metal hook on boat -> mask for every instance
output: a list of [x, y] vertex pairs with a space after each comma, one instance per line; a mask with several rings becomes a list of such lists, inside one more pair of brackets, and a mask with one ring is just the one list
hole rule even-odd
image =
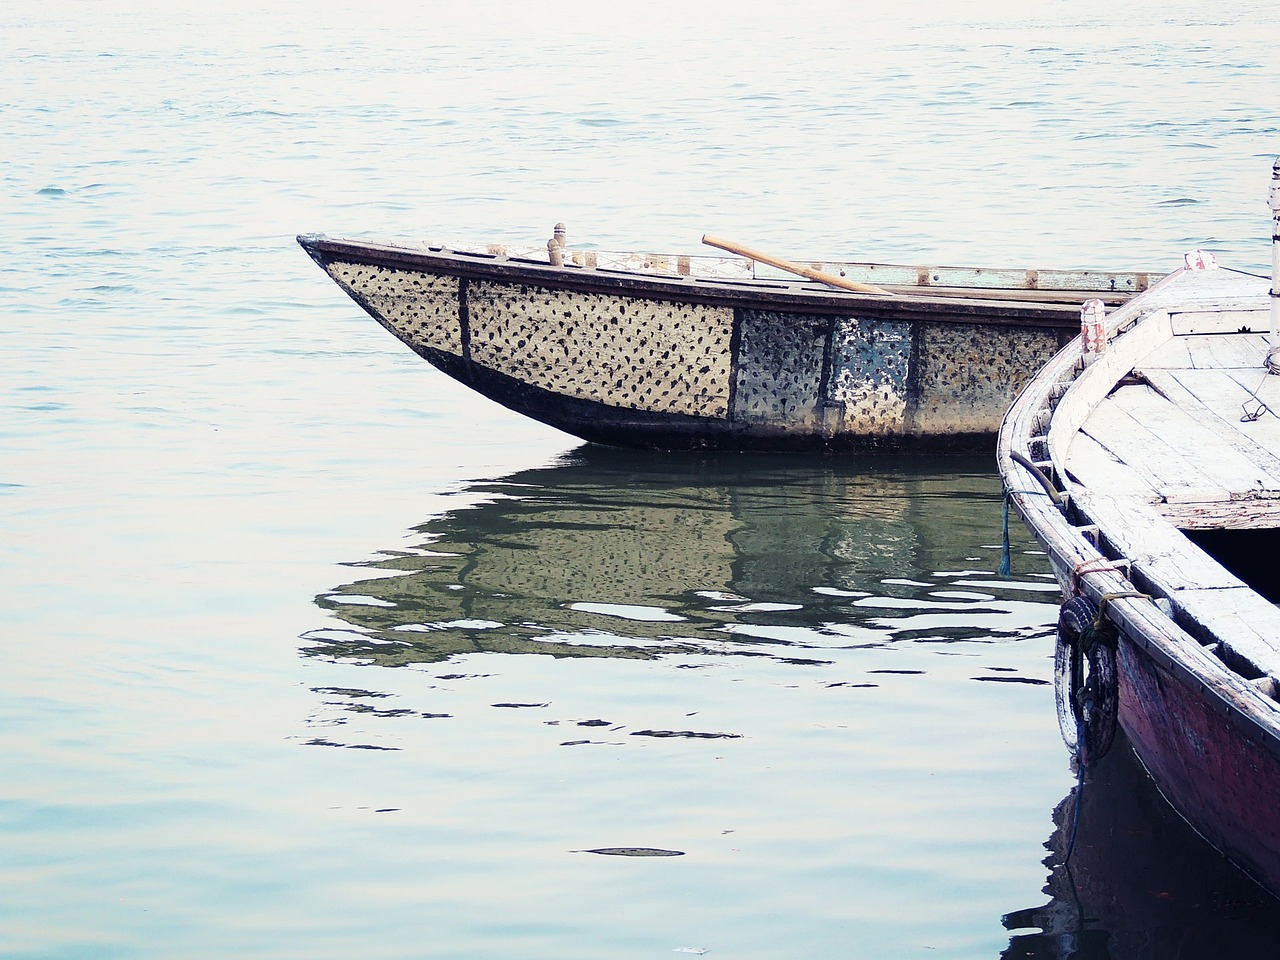
[[1116, 630], [1087, 597], [1077, 596], [1065, 602], [1059, 612], [1055, 658], [1055, 698], [1060, 728], [1065, 743], [1082, 764], [1088, 765], [1105, 755], [1113, 743], [1118, 713], [1118, 687], [1116, 669]]

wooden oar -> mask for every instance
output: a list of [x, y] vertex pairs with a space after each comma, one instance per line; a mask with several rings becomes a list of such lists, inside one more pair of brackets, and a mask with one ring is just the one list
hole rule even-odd
[[801, 276], [836, 287], [856, 292], [895, 296], [892, 292], [876, 286], [849, 280], [807, 267], [710, 235], [705, 235], [701, 238], [703, 243], [734, 253], [752, 260], [758, 261]]

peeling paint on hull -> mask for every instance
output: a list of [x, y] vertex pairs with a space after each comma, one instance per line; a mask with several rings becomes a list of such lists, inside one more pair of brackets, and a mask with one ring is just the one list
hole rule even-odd
[[445, 373], [511, 409], [590, 441], [622, 446], [674, 449], [812, 449], [890, 451], [989, 449], [1003, 413], [1025, 380], [1078, 331], [1078, 307], [1068, 303], [989, 300], [978, 290], [970, 297], [880, 297], [829, 291], [819, 285], [763, 281], [712, 281], [550, 265], [499, 257], [366, 245], [301, 236], [302, 246], [353, 299], [405, 344]]

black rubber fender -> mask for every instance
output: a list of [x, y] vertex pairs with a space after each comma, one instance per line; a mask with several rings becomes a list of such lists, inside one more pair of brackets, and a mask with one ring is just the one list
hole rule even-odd
[[1064, 602], [1059, 611], [1055, 657], [1055, 699], [1060, 729], [1065, 743], [1082, 764], [1088, 765], [1106, 755], [1113, 742], [1118, 718], [1118, 684], [1116, 666], [1116, 630], [1109, 621], [1098, 619], [1096, 606], [1086, 597], [1078, 596]]

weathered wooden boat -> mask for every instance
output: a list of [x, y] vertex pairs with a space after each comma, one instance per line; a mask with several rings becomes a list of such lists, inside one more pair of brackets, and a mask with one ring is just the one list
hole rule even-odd
[[674, 449], [738, 449], [990, 450], [1002, 415], [1025, 380], [1078, 331], [1079, 300], [1093, 295], [1117, 304], [1148, 285], [1148, 275], [1075, 271], [1019, 271], [817, 263], [800, 268], [808, 280], [789, 275], [795, 265], [767, 258], [784, 269], [760, 267], [761, 258], [676, 257], [569, 250], [554, 239], [545, 249], [462, 251], [424, 245], [377, 244], [308, 235], [297, 240], [343, 290], [406, 345], [445, 373], [509, 408], [589, 441], [622, 446]]
[[[1085, 766], [1106, 751], [1117, 721], [1161, 791], [1194, 828], [1273, 893], [1280, 893], [1280, 648], [1280, 552], [1280, 377], [1273, 374], [1277, 299], [1264, 280], [1218, 268], [1206, 257], [1188, 255], [1189, 264], [1113, 312], [1093, 336], [1065, 349], [1037, 374], [1010, 410], [998, 437], [998, 461], [1010, 502], [1048, 553], [1063, 594], [1056, 663], [1059, 714], [1063, 735]], [[1280, 237], [1279, 187], [1272, 198]]]

